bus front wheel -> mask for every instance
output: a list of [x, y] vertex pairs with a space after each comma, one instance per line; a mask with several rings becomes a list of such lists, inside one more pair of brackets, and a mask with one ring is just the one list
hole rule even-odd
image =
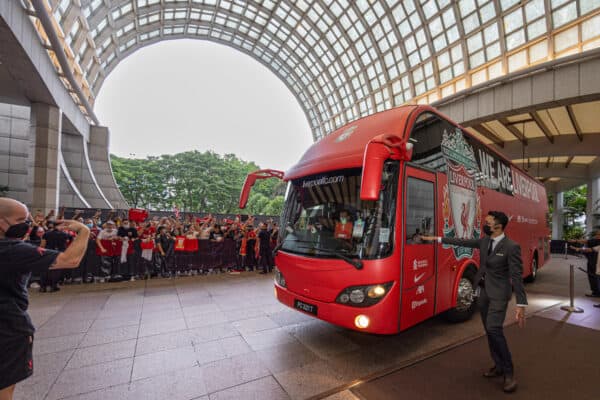
[[474, 279], [476, 272], [475, 268], [469, 267], [464, 271], [457, 288], [457, 299], [456, 306], [445, 313], [446, 319], [451, 322], [462, 322], [471, 318], [476, 308], [476, 300], [474, 296], [475, 290]]

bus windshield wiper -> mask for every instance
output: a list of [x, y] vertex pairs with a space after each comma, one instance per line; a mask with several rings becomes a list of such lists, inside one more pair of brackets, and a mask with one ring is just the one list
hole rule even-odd
[[327, 254], [332, 255], [347, 262], [353, 266], [358, 270], [362, 269], [363, 267], [362, 261], [357, 259], [353, 259], [349, 257], [338, 251], [316, 247], [307, 247], [301, 246], [297, 248], [312, 250], [316, 250]]

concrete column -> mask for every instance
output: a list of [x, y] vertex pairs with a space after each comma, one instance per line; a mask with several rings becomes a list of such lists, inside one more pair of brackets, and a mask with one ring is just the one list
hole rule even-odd
[[117, 185], [112, 172], [109, 155], [110, 134], [107, 127], [99, 126], [90, 126], [90, 136], [88, 150], [89, 159], [92, 171], [100, 188], [106, 197], [112, 208], [121, 209], [129, 208]]
[[31, 137], [30, 144], [30, 165], [29, 172], [30, 183], [28, 190], [32, 210], [40, 209], [45, 213], [52, 209], [56, 210], [59, 206], [60, 180], [60, 171], [59, 156], [61, 144], [61, 131], [62, 113], [60, 109], [50, 105], [35, 102], [31, 107], [30, 130]]
[[552, 240], [559, 240], [563, 239], [564, 231], [563, 233], [564, 215], [564, 192], [555, 192], [553, 196], [553, 203], [552, 226]]
[[589, 233], [596, 229], [600, 229], [600, 177], [588, 181], [587, 186], [587, 196], [586, 219], [586, 232]]
[[30, 133], [30, 111], [29, 107], [0, 103], [0, 186], [8, 187], [7, 197], [13, 198], [29, 205], [31, 199], [27, 197], [29, 185], [28, 180], [28, 168]]

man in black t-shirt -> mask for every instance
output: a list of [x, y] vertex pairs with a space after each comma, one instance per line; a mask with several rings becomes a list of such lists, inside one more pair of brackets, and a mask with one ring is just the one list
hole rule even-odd
[[267, 224], [262, 221], [259, 225], [258, 239], [259, 241], [259, 265], [262, 269], [261, 274], [265, 274], [271, 271], [271, 269], [274, 265], [271, 247], [271, 234], [267, 228]]
[[[124, 219], [121, 225], [118, 229], [117, 235], [122, 238], [123, 242], [122, 253], [120, 258], [121, 264], [127, 263], [127, 278], [134, 280], [134, 272], [132, 258], [129, 254], [132, 254], [132, 250], [134, 245], [134, 241], [138, 238], [138, 233], [136, 229], [131, 225], [129, 219]], [[122, 274], [124, 271], [121, 271]]]
[[90, 230], [84, 225], [76, 221], [64, 221], [63, 226], [77, 233], [77, 237], [65, 252], [46, 249], [27, 243], [22, 240], [28, 233], [31, 224], [27, 207], [18, 201], [7, 198], [0, 198], [0, 350], [0, 399], [12, 399], [15, 384], [31, 376], [33, 372], [33, 364], [32, 355], [34, 327], [27, 311], [29, 303], [27, 285], [32, 272], [41, 273], [51, 270], [76, 268], [85, 252]]
[[[41, 247], [51, 250], [55, 250], [61, 252], [65, 251], [69, 242], [73, 239], [71, 235], [63, 231], [61, 225], [57, 226], [52, 222], [48, 224], [48, 231], [43, 235], [42, 240]], [[45, 292], [47, 291], [54, 292], [59, 290], [58, 282], [61, 278], [61, 271], [47, 271], [41, 274], [40, 285], [40, 292]]]
[[158, 251], [155, 255], [155, 267], [160, 273], [162, 277], [170, 277], [170, 273], [167, 267], [167, 257], [171, 255], [172, 249], [172, 242], [170, 238], [167, 233], [165, 226], [158, 226], [157, 233], [155, 241], [156, 247]]

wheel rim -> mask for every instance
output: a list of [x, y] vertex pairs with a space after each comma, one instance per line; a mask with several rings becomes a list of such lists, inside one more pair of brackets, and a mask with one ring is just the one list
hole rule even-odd
[[534, 279], [536, 277], [537, 273], [537, 261], [534, 257], [532, 264], [532, 271], [531, 275]]
[[460, 281], [458, 287], [457, 299], [457, 303], [456, 310], [459, 311], [466, 311], [472, 306], [473, 302], [473, 294], [474, 292], [472, 282], [468, 279], [463, 277]]

